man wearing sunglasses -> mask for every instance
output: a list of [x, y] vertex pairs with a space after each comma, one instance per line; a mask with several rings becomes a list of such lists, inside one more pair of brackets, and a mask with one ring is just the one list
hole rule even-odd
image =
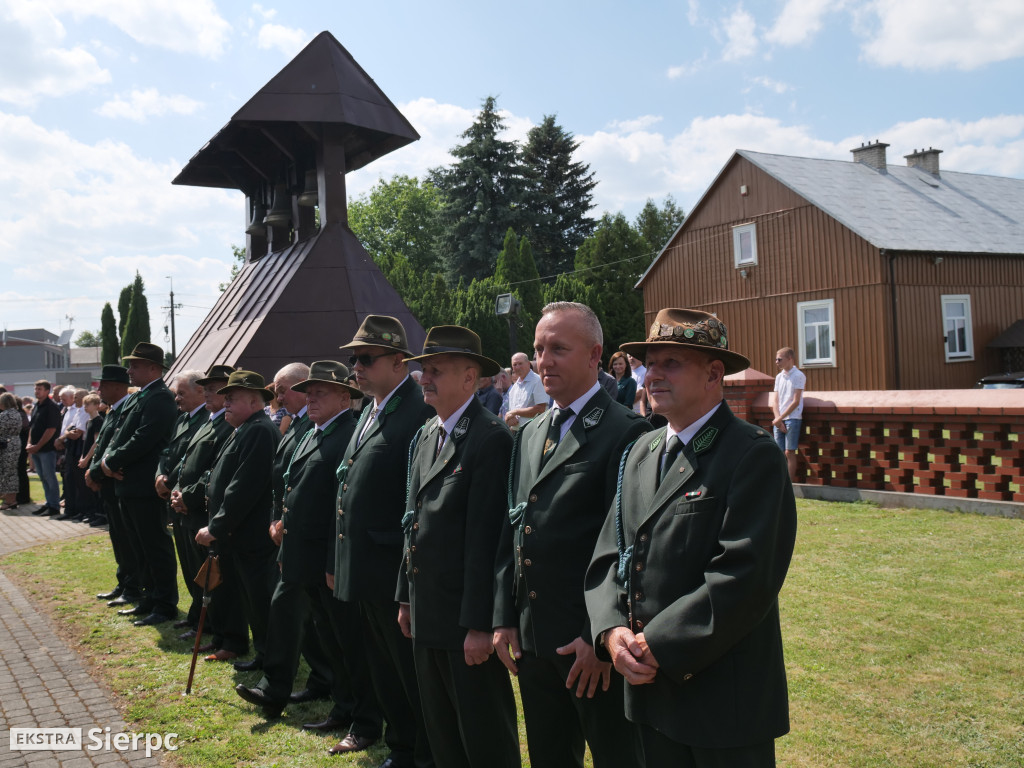
[[409, 375], [406, 359], [411, 356], [404, 327], [393, 317], [368, 314], [351, 342], [340, 348], [349, 352], [348, 367], [356, 373], [356, 387], [372, 399], [366, 406], [345, 451], [338, 472], [339, 482], [333, 559], [328, 559], [327, 583], [339, 600], [358, 604], [369, 664], [382, 713], [388, 725], [384, 738], [391, 752], [381, 768], [423, 767], [433, 765], [422, 718], [411, 641], [403, 635], [396, 619], [399, 607], [395, 599], [396, 582], [403, 555], [404, 539], [402, 521], [406, 511], [406, 476], [410, 444], [419, 428], [435, 413], [424, 401], [420, 387]]

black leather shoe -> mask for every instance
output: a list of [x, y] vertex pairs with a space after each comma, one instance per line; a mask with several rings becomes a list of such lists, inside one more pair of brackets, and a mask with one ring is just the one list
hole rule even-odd
[[187, 631], [177, 635], [177, 639], [184, 641], [194, 640], [197, 634], [196, 629], [188, 629]]
[[279, 717], [284, 709], [284, 703], [271, 700], [263, 690], [256, 688], [250, 688], [240, 684], [235, 687], [236, 693], [244, 700], [262, 708], [265, 714], [269, 717]]
[[264, 669], [262, 659], [257, 658], [247, 661], [234, 662], [233, 666], [236, 671], [246, 672], [249, 671], [256, 671]]
[[144, 608], [141, 606], [137, 606], [127, 609], [118, 610], [117, 613], [123, 616], [135, 616], [144, 617], [150, 615], [152, 611], [150, 608]]
[[96, 598], [100, 600], [112, 600], [120, 597], [123, 593], [123, 589], [120, 585], [111, 590], [110, 592], [97, 594]]
[[31, 513], [35, 516], [42, 516], [48, 514], [50, 510], [50, 507], [44, 504]]
[[167, 622], [173, 620], [174, 617], [155, 613], [150, 613], [142, 619], [133, 622], [135, 626], [151, 626]]
[[290, 694], [289, 700], [294, 703], [303, 703], [315, 701], [326, 700], [330, 699], [330, 693], [326, 691], [321, 692], [317, 691], [312, 691], [307, 688]]
[[340, 719], [328, 715], [323, 721], [312, 723], [304, 723], [302, 726], [303, 730], [323, 732], [345, 730], [351, 725], [351, 718]]
[[90, 527], [102, 527], [107, 525], [107, 518], [103, 516], [99, 516], [88, 523]]

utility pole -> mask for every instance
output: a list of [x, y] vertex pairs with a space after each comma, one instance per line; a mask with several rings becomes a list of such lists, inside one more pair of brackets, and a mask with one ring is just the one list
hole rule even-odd
[[171, 348], [171, 353], [172, 359], [176, 359], [175, 317], [174, 312], [176, 308], [181, 308], [182, 304], [175, 304], [174, 300], [173, 283], [173, 279], [170, 275], [166, 277], [170, 282], [170, 297], [169, 306], [161, 308], [169, 310], [170, 314]]

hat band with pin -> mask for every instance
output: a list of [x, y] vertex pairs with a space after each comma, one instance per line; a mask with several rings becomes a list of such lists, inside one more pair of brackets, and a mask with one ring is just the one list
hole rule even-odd
[[621, 350], [641, 360], [645, 360], [648, 347], [655, 345], [676, 345], [703, 352], [724, 363], [726, 374], [736, 373], [749, 367], [749, 360], [744, 356], [730, 350], [728, 346], [728, 333], [725, 323], [713, 315], [699, 310], [668, 308], [659, 311], [649, 331], [645, 342], [631, 342], [620, 345]]

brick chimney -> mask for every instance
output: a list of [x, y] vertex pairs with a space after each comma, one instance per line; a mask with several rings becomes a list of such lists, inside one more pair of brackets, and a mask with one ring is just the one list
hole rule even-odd
[[851, 150], [854, 157], [854, 161], [861, 163], [880, 171], [886, 171], [887, 167], [886, 158], [886, 149], [890, 146], [877, 140], [873, 143], [863, 144], [858, 148]]
[[937, 177], [940, 175], [939, 159], [938, 156], [943, 150], [930, 148], [926, 150], [923, 149], [919, 150], [915, 149], [913, 153], [904, 156], [907, 161], [907, 166], [913, 168], [919, 168]]

